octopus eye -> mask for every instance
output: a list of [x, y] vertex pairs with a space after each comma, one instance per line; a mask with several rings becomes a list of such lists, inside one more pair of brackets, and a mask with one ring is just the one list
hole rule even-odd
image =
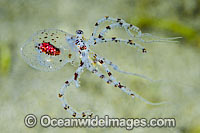
[[82, 30], [78, 30], [77, 29], [76, 34], [83, 34], [83, 31]]

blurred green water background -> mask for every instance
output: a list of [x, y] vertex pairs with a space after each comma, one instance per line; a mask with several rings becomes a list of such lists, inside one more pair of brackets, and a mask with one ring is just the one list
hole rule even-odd
[[[98, 0], [50, 0], [46, 1], [38, 0], [33, 1], [27, 0], [0, 0], [0, 126], [1, 132], [104, 132], [126, 132], [126, 129], [116, 128], [98, 128], [94, 129], [82, 128], [43, 128], [39, 125], [31, 129], [25, 127], [23, 122], [26, 115], [32, 113], [39, 117], [42, 115], [47, 114], [52, 117], [61, 118], [72, 117], [62, 109], [60, 101], [57, 98], [57, 94], [64, 81], [72, 76], [76, 68], [68, 64], [62, 69], [56, 72], [40, 72], [29, 67], [23, 60], [20, 54], [20, 48], [29, 37], [36, 31], [47, 28], [56, 28], [61, 29], [70, 33], [74, 33], [78, 29], [84, 30], [86, 39], [91, 35], [95, 22], [104, 16], [108, 15], [114, 17], [121, 18], [128, 22], [141, 28], [143, 32], [148, 32], [160, 36], [170, 37], [177, 36], [184, 37], [177, 43], [162, 43], [142, 44], [147, 48], [148, 53], [144, 55], [138, 52], [133, 48], [122, 45], [101, 45], [94, 48], [96, 52], [117, 64], [123, 70], [144, 74], [154, 79], [163, 80], [159, 82], [150, 82], [137, 77], [120, 74], [114, 71], [114, 76], [133, 90], [147, 99], [154, 102], [169, 101], [170, 104], [159, 106], [155, 106], [147, 105], [143, 102], [137, 99], [133, 100], [121, 91], [108, 85], [87, 71], [83, 73], [80, 80], [81, 84], [81, 88], [70, 87], [68, 96], [68, 100], [78, 111], [91, 109], [95, 114], [102, 116], [110, 114], [110, 117], [143, 118], [176, 118], [176, 128], [135, 128], [131, 132], [177, 133], [200, 133], [200, 108], [199, 104], [200, 98], [200, 52], [200, 0], [168, 0], [164, 1], [158, 0]], [[117, 34], [124, 36], [122, 29], [116, 30]]]

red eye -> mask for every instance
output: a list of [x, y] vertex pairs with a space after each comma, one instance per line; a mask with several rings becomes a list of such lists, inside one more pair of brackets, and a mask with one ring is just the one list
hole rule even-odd
[[54, 56], [60, 55], [60, 49], [55, 47], [54, 45], [50, 44], [50, 42], [45, 42], [38, 44], [38, 47], [36, 48], [40, 49], [40, 51], [44, 53], [49, 55]]

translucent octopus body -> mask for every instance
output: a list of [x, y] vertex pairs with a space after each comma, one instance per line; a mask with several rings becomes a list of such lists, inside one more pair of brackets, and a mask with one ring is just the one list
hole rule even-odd
[[[142, 33], [139, 28], [131, 24], [126, 23], [123, 19], [117, 19], [106, 16], [95, 23], [95, 27], [91, 36], [87, 41], [83, 36], [83, 30], [77, 30], [75, 35], [68, 34], [68, 33], [61, 30], [56, 29], [52, 29], [42, 30], [35, 33], [25, 44], [21, 49], [22, 55], [27, 63], [34, 68], [39, 70], [46, 71], [54, 71], [59, 69], [63, 67], [67, 63], [79, 62], [79, 65], [72, 78], [65, 81], [64, 85], [60, 88], [60, 92], [58, 96], [62, 103], [64, 109], [68, 112], [74, 117], [92, 117], [93, 112], [87, 111], [78, 112], [74, 109], [69, 104], [64, 96], [66, 93], [68, 87], [73, 81], [78, 88], [79, 86], [79, 79], [82, 72], [87, 69], [94, 74], [112, 86], [120, 89], [132, 98], [136, 97], [148, 104], [155, 105], [159, 105], [164, 103], [153, 103], [143, 98], [127, 87], [115, 79], [108, 67], [109, 66], [115, 70], [122, 73], [127, 74], [138, 76], [147, 79], [147, 80], [152, 80], [140, 74], [125, 72], [120, 70], [117, 65], [93, 52], [90, 50], [90, 46], [94, 46], [102, 43], [109, 42], [121, 42], [127, 45], [132, 46], [141, 50], [141, 52], [145, 53], [147, 52], [145, 48], [132, 40], [124, 40], [116, 37], [108, 38], [104, 38], [105, 34], [109, 31], [117, 27], [121, 27], [125, 29], [129, 36], [134, 39], [144, 43], [159, 42], [174, 42], [173, 39], [177, 39], [179, 37], [169, 38], [159, 38], [150, 34], [146, 33]], [[98, 26], [106, 21], [112, 22], [107, 26], [97, 35], [97, 30]], [[103, 67], [103, 68], [107, 74], [105, 75], [93, 64]], [[143, 37], [149, 37], [152, 39], [149, 41], [143, 40]], [[137, 34], [133, 34], [132, 31], [136, 33]]]

